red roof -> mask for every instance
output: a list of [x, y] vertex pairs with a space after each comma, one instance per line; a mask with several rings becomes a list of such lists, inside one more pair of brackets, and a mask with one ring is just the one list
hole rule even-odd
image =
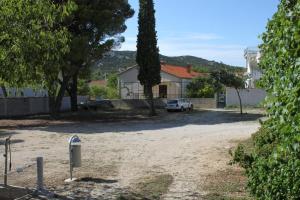
[[198, 77], [206, 77], [210, 74], [206, 73], [200, 73], [196, 72], [191, 69], [191, 66], [185, 66], [187, 67], [182, 66], [178, 66], [166, 64], [161, 64], [161, 71], [165, 72], [166, 73], [170, 74], [179, 78], [190, 79]]
[[96, 80], [92, 81], [88, 84], [91, 86], [106, 86], [107, 85], [107, 81], [105, 80]]

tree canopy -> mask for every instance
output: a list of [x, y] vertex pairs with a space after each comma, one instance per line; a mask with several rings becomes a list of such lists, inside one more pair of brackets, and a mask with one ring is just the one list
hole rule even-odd
[[0, 80], [12, 86], [21, 87], [29, 84], [33, 85], [38, 84], [47, 88], [51, 87], [53, 80], [57, 79], [60, 67], [63, 61], [63, 57], [69, 50], [70, 33], [64, 28], [57, 25], [61, 22], [76, 9], [76, 5], [71, 1], [63, 5], [59, 6], [53, 4], [49, 1], [39, 0], [34, 1], [20, 0], [2, 0], [0, 4]]
[[198, 77], [200, 78], [193, 79], [192, 82], [187, 85], [187, 96], [191, 98], [213, 98], [215, 94], [216, 93], [221, 90], [221, 86], [217, 81], [210, 77]]
[[[70, 65], [63, 66], [62, 73], [64, 81], [61, 82], [68, 85], [66, 88], [71, 97], [72, 110], [73, 108], [74, 112], [77, 108], [77, 83], [79, 75], [87, 70], [95, 60], [102, 59], [103, 54], [111, 50], [112, 48], [117, 46], [125, 40], [120, 34], [124, 32], [126, 29], [125, 21], [129, 18], [133, 16], [134, 12], [131, 8], [127, 1], [121, 0], [90, 0], [86, 1], [80, 0], [74, 0], [78, 8], [69, 18], [67, 18], [63, 24], [68, 30], [71, 35], [70, 47], [70, 51], [65, 58], [66, 62]], [[65, 3], [62, 1], [57, 1], [53, 1], [60, 4]], [[61, 88], [65, 88], [63, 84]]]
[[118, 45], [125, 40], [119, 35], [126, 30], [125, 20], [131, 17], [134, 13], [127, 1], [121, 0], [90, 0], [86, 1], [80, 0], [38, 0], [34, 1], [20, 0], [4, 0], [0, 2], [0, 67], [0, 85], [7, 84], [14, 87], [33, 86], [37, 85], [47, 89], [50, 99], [51, 109], [55, 112], [59, 111], [62, 98], [67, 90], [72, 98], [72, 108], [77, 106], [77, 83], [78, 77], [85, 77], [89, 70], [89, 65], [95, 59], [99, 59], [102, 55], [113, 47]]

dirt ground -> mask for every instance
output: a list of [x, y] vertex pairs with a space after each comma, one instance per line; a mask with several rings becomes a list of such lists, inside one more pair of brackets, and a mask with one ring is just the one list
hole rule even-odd
[[[117, 122], [101, 120], [97, 121], [79, 120], [58, 121], [54, 123], [35, 121], [34, 125], [30, 125], [30, 120], [25, 122], [25, 125], [12, 124], [5, 120], [0, 120], [0, 154], [4, 152], [3, 140], [7, 135], [12, 135], [12, 171], [9, 175], [9, 184], [27, 187], [35, 187], [36, 177], [36, 171], [35, 158], [41, 155], [44, 159], [45, 188], [67, 198], [78, 199], [124, 199], [131, 193], [143, 193], [147, 199], [199, 199], [208, 194], [206, 183], [215, 177], [211, 175], [234, 168], [228, 165], [230, 158], [228, 151], [237, 144], [233, 141], [245, 140], [260, 127], [258, 120], [263, 115], [254, 112], [241, 116], [236, 112], [220, 110], [208, 110], [204, 111], [195, 111], [191, 113], [165, 113], [158, 117], [146, 119], [118, 120]], [[72, 183], [63, 183], [69, 177], [68, 140], [74, 133], [82, 139], [82, 167], [75, 169], [74, 175], [80, 180]], [[4, 158], [0, 159], [0, 171], [4, 171]], [[0, 183], [4, 176], [0, 175]], [[150, 190], [156, 190], [152, 194]]]

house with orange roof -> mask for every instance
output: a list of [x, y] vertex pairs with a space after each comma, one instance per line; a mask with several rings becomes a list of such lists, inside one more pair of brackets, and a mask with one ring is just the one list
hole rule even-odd
[[89, 82], [89, 86], [91, 87], [91, 86], [106, 87], [107, 85], [107, 81], [105, 80], [93, 80]]
[[[200, 73], [193, 71], [191, 65], [185, 66], [180, 66], [172, 65], [162, 62], [161, 63], [161, 83], [158, 85], [153, 87], [153, 93], [155, 98], [169, 98], [167, 99], [184, 98], [186, 95], [186, 88], [189, 83], [195, 78], [200, 77], [206, 77], [210, 75], [207, 73]], [[143, 99], [144, 97], [143, 87], [140, 83], [138, 79], [138, 73], [139, 69], [137, 65], [135, 65], [120, 73], [119, 74], [119, 89], [120, 95], [122, 99]]]

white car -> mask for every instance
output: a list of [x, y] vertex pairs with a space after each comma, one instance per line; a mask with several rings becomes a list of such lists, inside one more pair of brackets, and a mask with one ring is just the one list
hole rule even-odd
[[193, 109], [193, 105], [189, 100], [185, 99], [176, 99], [172, 100], [168, 100], [167, 103], [166, 107], [167, 111], [177, 110], [178, 111], [192, 110]]

